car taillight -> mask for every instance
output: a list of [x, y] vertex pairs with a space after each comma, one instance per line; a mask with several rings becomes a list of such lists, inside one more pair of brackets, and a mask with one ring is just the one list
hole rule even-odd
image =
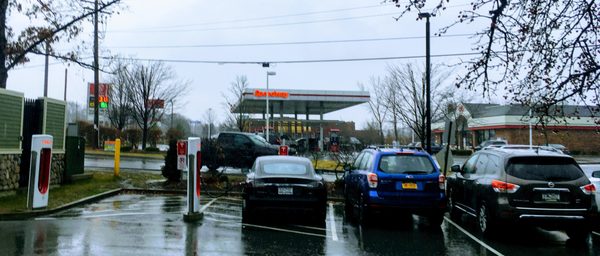
[[592, 184], [587, 184], [589, 185], [581, 186], [580, 189], [587, 195], [591, 195], [589, 194], [595, 193], [596, 189], [594, 185]]
[[439, 185], [439, 189], [441, 190], [445, 190], [445, 183], [446, 179], [444, 175], [442, 174], [440, 174], [438, 178]]
[[378, 178], [376, 174], [374, 173], [370, 173], [367, 175], [368, 183], [370, 188], [376, 188], [378, 184]]
[[517, 191], [518, 190], [520, 186], [510, 183], [497, 180], [493, 180], [491, 184], [494, 191], [499, 192], [513, 193]]

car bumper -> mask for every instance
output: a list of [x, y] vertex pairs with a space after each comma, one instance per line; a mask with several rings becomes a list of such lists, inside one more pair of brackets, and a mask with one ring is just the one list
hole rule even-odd
[[508, 205], [503, 205], [498, 207], [498, 210], [496, 216], [499, 221], [511, 223], [517, 223], [527, 225], [541, 226], [541, 227], [561, 229], [571, 228], [575, 226], [580, 227], [590, 227], [597, 226], [599, 218], [598, 212], [586, 209], [560, 209], [538, 208], [516, 207]]
[[367, 204], [367, 208], [376, 210], [379, 209], [392, 209], [415, 212], [416, 213], [423, 211], [423, 212], [440, 211], [442, 212], [446, 210], [446, 198], [442, 192], [436, 195], [415, 195], [411, 196], [407, 195], [391, 197], [383, 197], [378, 195], [376, 191], [371, 191]]

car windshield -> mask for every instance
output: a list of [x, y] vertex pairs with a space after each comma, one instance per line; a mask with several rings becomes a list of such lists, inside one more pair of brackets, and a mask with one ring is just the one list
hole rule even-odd
[[267, 144], [266, 140], [260, 136], [256, 135], [251, 135], [249, 136], [252, 141], [256, 144]]
[[309, 172], [309, 167], [307, 164], [292, 162], [267, 162], [262, 164], [262, 173], [270, 175], [307, 175]]
[[507, 167], [507, 174], [522, 179], [531, 180], [554, 181], [566, 181], [578, 179], [584, 175], [583, 171], [578, 166], [574, 160], [570, 158], [558, 157], [517, 157], [510, 160]]
[[434, 172], [435, 168], [429, 158], [425, 156], [415, 155], [383, 155], [379, 163], [379, 170], [383, 172], [389, 173], [406, 174], [428, 174]]

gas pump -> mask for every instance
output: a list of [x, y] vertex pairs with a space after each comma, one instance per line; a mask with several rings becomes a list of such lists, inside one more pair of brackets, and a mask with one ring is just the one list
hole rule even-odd
[[31, 151], [29, 181], [27, 204], [28, 209], [47, 208], [48, 202], [50, 181], [53, 138], [51, 135], [32, 135]]
[[338, 152], [339, 150], [339, 137], [338, 132], [339, 134], [340, 130], [336, 128], [332, 128], [331, 130], [330, 128], [330, 151], [333, 152]]
[[203, 213], [200, 210], [200, 193], [201, 185], [200, 177], [201, 179], [200, 169], [202, 168], [201, 161], [201, 143], [200, 138], [196, 137], [189, 137], [187, 145], [188, 174], [187, 193], [188, 212], [184, 214], [184, 221], [193, 221], [201, 219], [203, 217]]

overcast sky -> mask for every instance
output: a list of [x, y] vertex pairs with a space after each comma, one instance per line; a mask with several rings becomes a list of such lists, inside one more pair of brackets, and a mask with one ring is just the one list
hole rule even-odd
[[[304, 63], [300, 64], [277, 63], [269, 69], [277, 72], [276, 76], [270, 78], [270, 89], [358, 90], [357, 82], [367, 83], [370, 76], [385, 76], [387, 66], [408, 63], [424, 63], [425, 43], [425, 20], [416, 20], [416, 13], [410, 13], [396, 21], [400, 9], [377, 0], [295, 0], [291, 1], [269, 0], [236, 1], [232, 0], [207, 1], [189, 0], [166, 1], [152, 0], [123, 0], [127, 8], [112, 16], [103, 28], [105, 34], [100, 43], [103, 54], [119, 55], [144, 59], [210, 61], [224, 62], [247, 61], [270, 62], [283, 61], [349, 59], [414, 56], [420, 57], [392, 60]], [[251, 87], [265, 87], [265, 77], [266, 69], [256, 64], [211, 64], [166, 62], [176, 73], [179, 79], [192, 81], [190, 91], [182, 97], [175, 111], [193, 120], [202, 120], [207, 108], [217, 109], [221, 122], [225, 112], [222, 95], [237, 75], [247, 75]], [[9, 72], [8, 89], [24, 92], [27, 98], [36, 98], [43, 95], [43, 58], [32, 56], [32, 61], [23, 66]], [[432, 37], [431, 48], [432, 55], [472, 52], [473, 39], [463, 35], [478, 32], [483, 27], [473, 24], [456, 26], [443, 37]], [[86, 84], [93, 81], [93, 72], [70, 64], [68, 80], [68, 100], [84, 104], [86, 96]], [[51, 59], [49, 81], [49, 97], [63, 99], [64, 71], [68, 66]], [[357, 122], [357, 128], [363, 128], [369, 116], [366, 104], [327, 114], [325, 118]], [[432, 33], [456, 20], [458, 11], [469, 8], [469, 1], [450, 1], [450, 9], [431, 19]], [[370, 40], [359, 42], [352, 42], [214, 47], [208, 46], [236, 44], [287, 43], [295, 42], [403, 38], [413, 39], [393, 40]], [[432, 58], [432, 64], [453, 64], [470, 56]], [[26, 25], [27, 20], [11, 19], [10, 24], [17, 27]], [[90, 35], [81, 37], [88, 42], [92, 42], [91, 31]], [[463, 71], [456, 67], [453, 72], [458, 74]], [[182, 47], [192, 45], [204, 47]], [[101, 81], [107, 77], [101, 74]]]

